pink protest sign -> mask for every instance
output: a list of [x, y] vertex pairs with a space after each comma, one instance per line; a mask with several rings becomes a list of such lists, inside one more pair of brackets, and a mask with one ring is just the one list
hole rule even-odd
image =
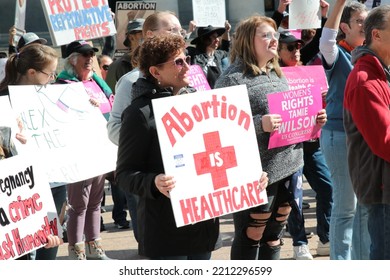
[[316, 125], [316, 119], [318, 111], [322, 109], [321, 98], [321, 92], [318, 85], [314, 85], [310, 87], [305, 87], [284, 92], [269, 94], [267, 97], [271, 114], [280, 114], [282, 118], [282, 123], [278, 130], [272, 133], [271, 134], [268, 147], [269, 149], [293, 144], [319, 137], [320, 127]]
[[327, 91], [328, 87], [327, 78], [324, 69], [322, 65], [305, 65], [307, 66], [285, 67], [282, 68], [283, 73], [286, 77], [291, 90], [296, 89], [302, 88], [303, 86], [310, 87], [314, 85], [314, 84], [319, 85], [321, 91]]
[[206, 78], [204, 73], [202, 69], [199, 65], [191, 65], [190, 67], [189, 76], [188, 74], [190, 81], [191, 81], [190, 86], [195, 88], [198, 91], [202, 91], [209, 90], [211, 89]]

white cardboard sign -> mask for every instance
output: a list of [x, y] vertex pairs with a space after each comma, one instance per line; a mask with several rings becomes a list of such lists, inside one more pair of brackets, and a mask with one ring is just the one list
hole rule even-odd
[[17, 146], [19, 153], [38, 153], [40, 162], [47, 172], [49, 182], [62, 182], [71, 183], [80, 181], [113, 171], [116, 165], [117, 147], [108, 139], [105, 119], [98, 108], [91, 105], [83, 84], [79, 83], [48, 85], [44, 87], [40, 86], [9, 86], [11, 101], [13, 109], [20, 118], [26, 135], [28, 139], [26, 144]]
[[175, 176], [176, 186], [170, 193], [175, 220], [178, 227], [199, 222], [267, 203], [266, 191], [260, 192], [258, 186], [262, 170], [260, 158], [246, 86], [242, 85], [184, 95], [154, 99], [153, 105], [157, 128], [164, 166], [166, 174]]
[[212, 0], [214, 1], [206, 0], [192, 0], [193, 13], [193, 17], [198, 27], [206, 26], [211, 25], [214, 27], [225, 27], [226, 15], [225, 0]]

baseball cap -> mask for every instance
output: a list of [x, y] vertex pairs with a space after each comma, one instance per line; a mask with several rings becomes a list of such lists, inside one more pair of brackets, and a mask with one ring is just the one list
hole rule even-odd
[[280, 34], [279, 43], [288, 43], [286, 44], [297, 42], [302, 43], [300, 44], [304, 45], [304, 42], [302, 40], [298, 39], [293, 35], [289, 32], [281, 32]]
[[[142, 31], [143, 26], [145, 19], [143, 18], [137, 18], [133, 20], [128, 22], [127, 27], [126, 35], [138, 32]], [[130, 41], [127, 36], [123, 43], [126, 47], [130, 47]]]
[[94, 53], [98, 52], [98, 49], [94, 47], [93, 47], [88, 43], [86, 41], [80, 40], [82, 41], [74, 41], [69, 44], [66, 48], [66, 57], [75, 52], [83, 54], [83, 53], [94, 52]]
[[17, 47], [19, 49], [29, 44], [34, 43], [46, 44], [47, 42], [47, 40], [43, 38], [39, 38], [36, 34], [32, 32], [28, 32], [21, 36], [21, 37], [18, 42]]

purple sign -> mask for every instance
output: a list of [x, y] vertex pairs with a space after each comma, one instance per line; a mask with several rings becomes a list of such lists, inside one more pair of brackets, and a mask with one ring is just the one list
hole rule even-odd
[[190, 86], [195, 88], [198, 91], [202, 91], [209, 90], [211, 89], [206, 78], [204, 73], [202, 69], [199, 65], [192, 65], [191, 64], [190, 69], [188, 76], [190, 80], [191, 81]]
[[275, 93], [267, 95], [270, 110], [270, 114], [280, 114], [282, 118], [282, 122], [281, 125], [277, 131], [271, 133], [268, 149], [294, 144], [319, 137], [320, 129], [316, 121], [318, 111], [322, 110], [321, 91], [319, 85], [315, 84], [309, 87], [302, 85], [302, 87], [284, 92]]

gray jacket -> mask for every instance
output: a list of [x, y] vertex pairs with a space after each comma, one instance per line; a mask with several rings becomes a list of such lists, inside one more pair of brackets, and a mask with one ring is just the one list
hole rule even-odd
[[243, 61], [239, 60], [229, 66], [216, 82], [215, 88], [219, 88], [242, 84], [246, 84], [255, 127], [262, 165], [263, 170], [267, 172], [270, 184], [274, 183], [291, 175], [303, 167], [303, 151], [301, 143], [272, 149], [268, 149], [270, 133], [263, 131], [261, 120], [263, 115], [269, 114], [269, 108], [267, 98], [267, 94], [285, 91], [289, 90], [287, 80], [283, 77], [278, 77], [275, 71], [271, 70], [269, 74], [264, 73], [258, 76], [243, 74]]

